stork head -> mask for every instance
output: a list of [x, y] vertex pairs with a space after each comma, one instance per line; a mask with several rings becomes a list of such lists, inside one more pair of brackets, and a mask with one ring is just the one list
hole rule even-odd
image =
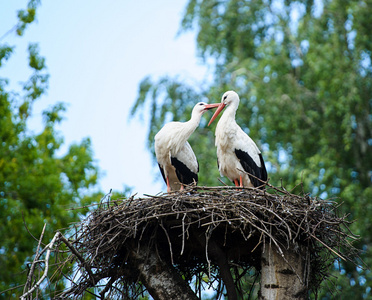
[[205, 112], [210, 109], [215, 108], [219, 106], [219, 104], [209, 104], [202, 102], [198, 102], [194, 107], [192, 111], [192, 115], [200, 115], [200, 116]]
[[[239, 97], [237, 93], [233, 91], [228, 91], [224, 93], [221, 99], [221, 103], [218, 104], [217, 103], [218, 107], [208, 124], [208, 126], [212, 123], [225, 107], [229, 105], [233, 105], [236, 107], [238, 107], [240, 101]], [[215, 104], [209, 104], [212, 105], [217, 105]]]

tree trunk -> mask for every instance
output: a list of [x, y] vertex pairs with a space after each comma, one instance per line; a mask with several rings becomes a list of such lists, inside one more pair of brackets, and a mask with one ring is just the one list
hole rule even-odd
[[[195, 238], [199, 241], [201, 247], [208, 249], [208, 254], [213, 260], [217, 265], [219, 269], [219, 274], [222, 280], [225, 285], [227, 294], [227, 300], [237, 300], [238, 298], [237, 292], [235, 287], [234, 280], [231, 273], [226, 254], [221, 248], [214, 240], [210, 238], [206, 240], [205, 235], [201, 235], [196, 233], [194, 233]], [[208, 246], [207, 244], [208, 241]]]
[[217, 243], [212, 240], [209, 240], [209, 244], [208, 249], [211, 256], [215, 259], [220, 271], [220, 276], [222, 279], [226, 287], [227, 295], [227, 299], [230, 300], [237, 300], [237, 294], [236, 289], [233, 278], [231, 274], [230, 269], [226, 255], [223, 251], [217, 244]]
[[159, 257], [155, 250], [149, 249], [149, 247], [142, 247], [137, 250], [132, 250], [130, 254], [133, 266], [139, 274], [139, 278], [150, 294], [155, 300], [167, 300], [178, 299], [183, 300], [193, 299], [197, 300], [197, 297], [186, 281], [184, 281], [171, 264], [166, 262]]
[[259, 294], [259, 300], [271, 300], [294, 299], [298, 300], [307, 299], [307, 295], [308, 291], [306, 285], [304, 284], [305, 280], [304, 276], [305, 272], [304, 268], [305, 264], [305, 261], [301, 254], [297, 253], [292, 249], [285, 249], [281, 247], [284, 257], [277, 251], [277, 247], [267, 242], [263, 248], [263, 252], [261, 258], [261, 288]]

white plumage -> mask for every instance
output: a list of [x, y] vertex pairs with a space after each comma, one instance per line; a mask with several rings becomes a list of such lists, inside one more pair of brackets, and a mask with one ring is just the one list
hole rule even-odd
[[158, 164], [164, 180], [167, 185], [167, 191], [169, 192], [173, 190], [183, 190], [183, 184], [197, 183], [199, 167], [197, 159], [190, 145], [187, 140], [199, 125], [201, 117], [206, 110], [216, 107], [216, 104], [211, 105], [201, 102], [195, 105], [192, 112], [190, 121], [184, 122], [171, 122], [165, 125], [155, 136], [155, 152]]
[[222, 110], [226, 108], [217, 125], [215, 133], [215, 144], [217, 148], [217, 156], [220, 174], [229, 178], [236, 186], [247, 187], [255, 187], [262, 186], [263, 183], [247, 173], [251, 174], [263, 181], [267, 181], [267, 173], [261, 153], [254, 141], [238, 126], [235, 120], [236, 113], [240, 100], [238, 94], [233, 91], [227, 91], [224, 94], [216, 112], [212, 117], [208, 125], [210, 125]]

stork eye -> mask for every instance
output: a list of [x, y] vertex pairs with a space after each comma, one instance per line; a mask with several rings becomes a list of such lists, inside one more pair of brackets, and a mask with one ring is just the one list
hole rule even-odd
[[227, 96], [226, 94], [223, 99], [224, 100], [226, 100]]

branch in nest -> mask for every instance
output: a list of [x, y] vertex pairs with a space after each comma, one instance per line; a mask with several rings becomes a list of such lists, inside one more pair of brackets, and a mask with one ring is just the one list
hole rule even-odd
[[[38, 241], [38, 244], [34, 259], [30, 269], [29, 273], [23, 292], [24, 294], [27, 293], [27, 289], [28, 289], [32, 282], [32, 279], [35, 267], [39, 257], [40, 257], [41, 253], [39, 254], [40, 245], [41, 245], [45, 230], [46, 226], [46, 223], [45, 223], [40, 237]], [[27, 228], [27, 231], [31, 234], [28, 230]]]
[[[44, 260], [43, 260], [45, 265], [44, 272], [44, 273], [39, 280], [35, 283], [33, 287], [30, 288], [27, 292], [23, 294], [20, 298], [22, 300], [26, 299], [27, 296], [32, 294], [40, 285], [47, 276], [49, 268], [49, 259], [53, 246], [56, 241], [60, 237], [61, 233], [57, 232], [50, 243], [46, 246], [47, 251], [46, 252], [46, 256]], [[29, 277], [29, 278], [33, 278], [33, 273], [30, 272]], [[38, 262], [40, 262], [34, 260], [33, 265]], [[32, 266], [31, 268], [32, 272], [34, 270], [34, 266]]]

